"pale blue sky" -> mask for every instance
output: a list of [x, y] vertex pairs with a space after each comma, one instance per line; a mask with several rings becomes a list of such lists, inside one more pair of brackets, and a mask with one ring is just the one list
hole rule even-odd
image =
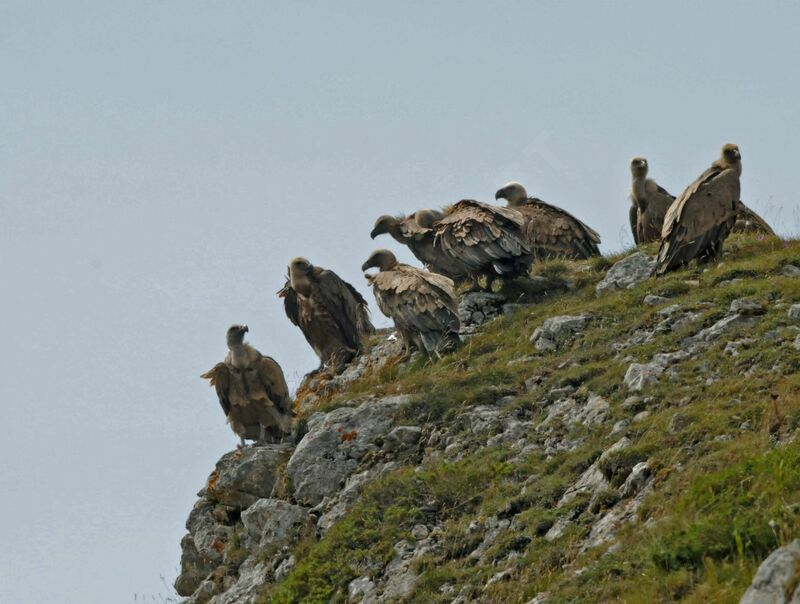
[[784, 234], [798, 232], [795, 152], [798, 124], [800, 3], [740, 2], [397, 2], [1, 1], [0, 6], [0, 329], [0, 395], [4, 406], [0, 497], [0, 601], [106, 603], [166, 597], [159, 576], [174, 580], [185, 517], [216, 458], [236, 444], [211, 390], [198, 376], [224, 355], [224, 331], [232, 322], [248, 322], [252, 343], [281, 362], [291, 380], [317, 365], [301, 334], [286, 321], [277, 296], [288, 259], [300, 253], [342, 275], [368, 294], [358, 267], [375, 247], [395, 244], [367, 237], [377, 215], [449, 203], [464, 197], [491, 200], [497, 187], [512, 178], [523, 182], [531, 193], [572, 210], [603, 235], [604, 250], [618, 250], [630, 241], [627, 224], [628, 159], [645, 154], [657, 181], [676, 195], [715, 158], [722, 143], [737, 142], [744, 153], [743, 196]]

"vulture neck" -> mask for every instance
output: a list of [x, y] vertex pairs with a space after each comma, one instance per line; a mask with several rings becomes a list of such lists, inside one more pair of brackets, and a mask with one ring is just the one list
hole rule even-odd
[[306, 275], [292, 275], [290, 279], [292, 288], [300, 295], [307, 297], [310, 295], [311, 289], [310, 281]]
[[241, 369], [249, 365], [249, 356], [248, 345], [243, 343], [231, 344], [229, 348], [231, 356], [231, 362], [234, 367]]
[[646, 195], [646, 185], [647, 177], [643, 175], [641, 176], [634, 176], [632, 182], [632, 192], [634, 200], [638, 206], [645, 199]]

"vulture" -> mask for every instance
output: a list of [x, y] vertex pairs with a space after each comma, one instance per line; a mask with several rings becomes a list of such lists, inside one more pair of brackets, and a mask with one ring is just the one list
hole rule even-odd
[[[517, 209], [489, 205], [472, 200], [462, 200], [446, 209], [444, 215], [432, 224], [435, 231], [435, 244], [469, 276], [477, 288], [479, 277], [485, 275], [487, 279], [487, 288], [491, 288], [491, 281], [496, 275], [507, 280], [528, 275], [532, 260], [524, 229], [526, 220]], [[419, 220], [426, 225], [426, 214]]]
[[372, 239], [381, 234], [389, 234], [398, 242], [407, 246], [414, 256], [430, 270], [453, 279], [465, 278], [466, 274], [461, 264], [452, 259], [435, 245], [435, 232], [432, 225], [445, 215], [441, 212], [434, 210], [421, 210], [408, 216], [401, 216], [397, 217], [385, 215], [378, 218], [370, 234]]
[[753, 210], [747, 206], [740, 200], [738, 206], [738, 210], [735, 224], [733, 228], [733, 232], [740, 233], [758, 233], [770, 236], [776, 236], [775, 232], [765, 220]]
[[634, 157], [629, 164], [632, 177], [631, 202], [631, 207], [629, 211], [630, 224], [634, 240], [637, 245], [660, 240], [665, 214], [676, 198], [647, 176], [649, 167], [646, 159], [642, 157]]
[[460, 341], [458, 334], [460, 323], [457, 312], [453, 281], [442, 275], [399, 263], [393, 253], [388, 250], [381, 249], [374, 252], [362, 266], [363, 272], [375, 267], [379, 271], [373, 275], [364, 274], [371, 285], [380, 310], [394, 321], [396, 327], [403, 337], [407, 349], [412, 346], [421, 352], [438, 356], [456, 347]]
[[284, 309], [289, 320], [300, 329], [320, 360], [320, 366], [315, 372], [327, 367], [335, 373], [340, 372], [344, 367], [361, 349], [364, 338], [375, 331], [370, 319], [366, 301], [354, 287], [343, 280], [334, 271], [314, 266], [306, 258], [298, 257], [289, 262], [287, 283], [277, 294], [284, 299]]
[[505, 185], [496, 192], [495, 199], [506, 199], [508, 207], [520, 212], [524, 218], [524, 230], [527, 244], [534, 259], [566, 258], [571, 259], [583, 259], [600, 255], [599, 247], [600, 237], [598, 233], [563, 209], [545, 202], [537, 198], [529, 198], [526, 190], [519, 182], [512, 182]]
[[656, 274], [660, 275], [684, 265], [693, 259], [703, 262], [714, 260], [719, 253], [723, 242], [734, 228], [740, 204], [740, 177], [742, 169], [740, 150], [736, 145], [727, 144], [722, 147], [721, 156], [687, 188], [668, 209], [662, 230], [662, 238], [657, 260]]
[[264, 442], [268, 433], [281, 439], [291, 432], [292, 418], [291, 401], [288, 388], [281, 368], [276, 361], [260, 352], [243, 340], [249, 328], [245, 325], [232, 325], [227, 332], [227, 344], [229, 351], [223, 362], [219, 363], [200, 377], [210, 380], [210, 386], [215, 387], [220, 404], [233, 431], [240, 437], [242, 447], [246, 439]]

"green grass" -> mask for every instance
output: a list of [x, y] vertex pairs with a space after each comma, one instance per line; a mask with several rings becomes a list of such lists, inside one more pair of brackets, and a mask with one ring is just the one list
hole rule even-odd
[[[322, 404], [328, 409], [375, 394], [409, 393], [414, 401], [404, 412], [404, 423], [452, 425], [466, 405], [491, 404], [506, 394], [519, 395], [509, 409], [529, 414], [537, 424], [547, 413], [538, 403], [553, 388], [571, 385], [584, 395], [590, 392], [604, 396], [611, 405], [609, 422], [591, 427], [554, 424], [554, 431], [580, 441], [577, 449], [547, 457], [540, 448], [520, 461], [508, 447], [469, 448], [466, 457], [455, 464], [432, 458], [417, 472], [405, 466], [370, 486], [358, 504], [318, 542], [309, 539], [296, 547], [297, 565], [287, 580], [266, 590], [263, 602], [345, 602], [347, 583], [360, 575], [376, 576], [392, 557], [394, 543], [409, 536], [412, 525], [422, 522], [443, 527], [442, 550], [414, 562], [421, 576], [413, 602], [449, 602], [455, 595], [439, 591], [446, 583], [496, 602], [524, 602], [540, 591], [548, 591], [555, 602], [736, 602], [762, 559], [776, 547], [800, 535], [800, 444], [791, 438], [800, 424], [800, 353], [790, 344], [796, 335], [787, 316], [788, 304], [800, 301], [800, 280], [780, 276], [783, 265], [800, 263], [800, 243], [735, 236], [727, 245], [728, 252], [717, 265], [680, 271], [629, 290], [595, 297], [594, 288], [608, 262], [548, 263], [536, 271], [549, 279], [575, 283], [570, 291], [555, 288], [536, 303], [495, 321], [458, 351], [437, 362], [418, 361], [406, 368], [388, 367]], [[595, 520], [616, 504], [618, 496], [612, 489], [593, 502], [579, 497], [561, 508], [555, 506], [566, 488], [621, 435], [610, 435], [610, 425], [635, 413], [622, 405], [629, 396], [621, 380], [630, 361], [615, 357], [609, 346], [662, 321], [659, 309], [640, 303], [645, 294], [667, 295], [683, 309], [698, 313], [697, 322], [623, 351], [620, 356], [644, 363], [656, 352], [680, 349], [683, 338], [723, 317], [732, 299], [751, 296], [768, 310], [753, 327], [741, 328], [715, 342], [704, 354], [674, 366], [675, 374], [641, 393], [650, 416], [627, 427], [632, 446], [603, 459], [599, 467], [613, 485], [620, 485], [635, 462], [650, 459], [655, 489], [638, 511], [639, 521], [623, 528], [617, 536], [619, 547], [607, 554], [608, 544], [585, 552], [580, 546]], [[528, 337], [550, 315], [590, 313], [590, 326], [566, 349], [525, 362], [508, 363], [535, 353]], [[468, 557], [481, 538], [467, 527], [491, 516], [515, 517], [515, 530], [501, 536], [488, 553], [486, 563]], [[561, 537], [551, 542], [543, 537], [552, 524], [565, 516], [574, 520]], [[722, 352], [727, 341], [747, 337], [756, 340], [734, 357]], [[502, 568], [511, 569], [512, 579], [481, 590], [488, 579]], [[525, 381], [536, 374], [542, 383], [531, 393], [526, 392]], [[434, 501], [434, 517], [421, 510]], [[506, 561], [512, 550], [520, 557]]]

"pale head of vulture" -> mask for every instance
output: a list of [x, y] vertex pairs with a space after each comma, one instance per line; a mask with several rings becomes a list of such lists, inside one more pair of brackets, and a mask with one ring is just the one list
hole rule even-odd
[[369, 236], [373, 239], [378, 235], [391, 233], [393, 229], [397, 228], [399, 226], [400, 220], [394, 216], [384, 215], [378, 218]]
[[226, 342], [229, 347], [243, 344], [245, 335], [249, 330], [248, 325], [233, 325], [228, 328], [226, 335]]
[[418, 226], [427, 229], [432, 229], [435, 223], [443, 218], [443, 213], [439, 211], [431, 209], [423, 209], [416, 212], [415, 211], [414, 218]]
[[366, 271], [371, 268], [376, 268], [380, 271], [388, 271], [395, 267], [398, 263], [395, 255], [390, 251], [386, 249], [380, 249], [373, 252], [366, 262], [361, 266], [362, 271]]
[[642, 157], [634, 157], [630, 163], [630, 167], [631, 173], [634, 178], [641, 178], [647, 176], [649, 167], [646, 158]]
[[305, 257], [297, 257], [291, 260], [288, 268], [291, 286], [299, 295], [308, 296], [310, 292], [310, 284], [308, 278], [314, 267]]
[[517, 182], [512, 181], [503, 186], [496, 192], [495, 197], [496, 200], [505, 199], [510, 207], [511, 206], [522, 205], [528, 198], [528, 194], [524, 186]]

